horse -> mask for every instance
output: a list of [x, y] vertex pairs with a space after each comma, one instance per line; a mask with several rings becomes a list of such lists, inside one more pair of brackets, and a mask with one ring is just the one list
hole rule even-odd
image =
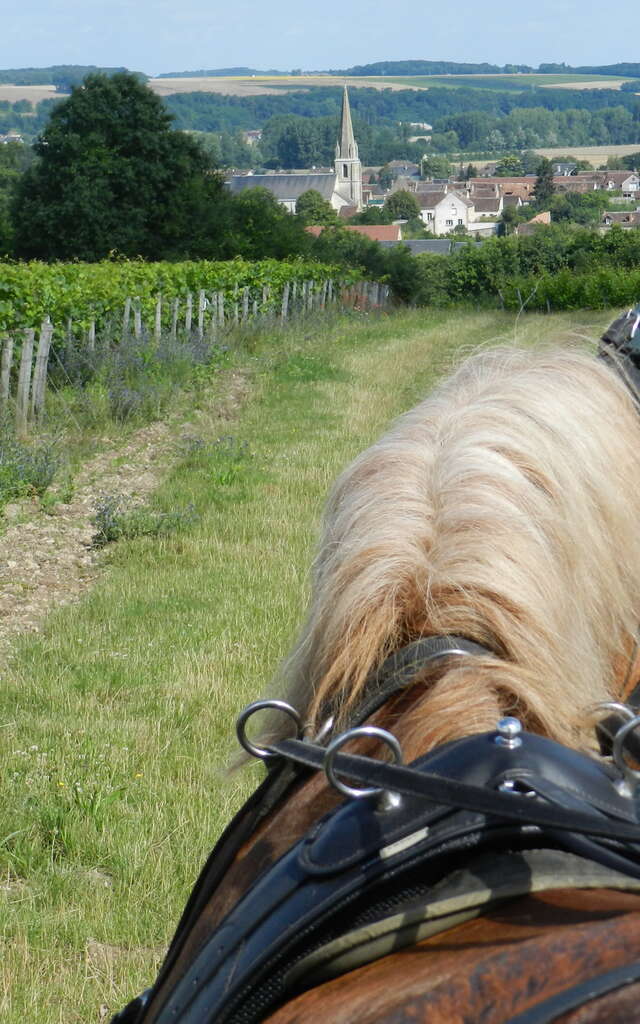
[[[240, 717], [237, 733], [246, 751], [265, 760], [268, 775], [220, 839], [193, 891], [156, 983], [113, 1019], [120, 1024], [268, 1021], [272, 1024], [427, 1021], [431, 1024], [631, 1021], [640, 1017], [640, 830], [634, 797], [638, 774], [629, 759], [640, 702], [638, 632], [640, 617], [640, 418], [625, 359], [608, 346], [605, 360], [575, 348], [520, 349], [514, 346], [476, 352], [342, 473], [329, 497], [312, 574], [311, 598], [306, 620], [276, 682], [276, 696], [259, 702]], [[248, 718], [262, 708], [272, 716], [257, 739], [249, 739]]]

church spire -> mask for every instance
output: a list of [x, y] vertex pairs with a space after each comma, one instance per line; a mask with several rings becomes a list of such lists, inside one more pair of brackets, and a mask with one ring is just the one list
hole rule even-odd
[[336, 159], [358, 159], [358, 147], [354, 137], [347, 88], [345, 83], [343, 94], [341, 120], [339, 138], [336, 147]]
[[345, 84], [343, 94], [341, 120], [338, 138], [336, 145], [336, 158], [335, 163], [336, 177], [336, 190], [348, 203], [359, 211], [363, 207], [362, 190], [362, 168], [358, 153], [358, 147], [354, 137], [347, 88]]

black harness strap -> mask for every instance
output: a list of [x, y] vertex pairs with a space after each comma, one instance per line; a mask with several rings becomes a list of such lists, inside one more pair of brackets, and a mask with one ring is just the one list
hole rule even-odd
[[389, 700], [412, 684], [417, 674], [431, 663], [448, 657], [471, 656], [481, 656], [498, 657], [490, 648], [464, 637], [456, 635], [443, 635], [422, 638], [411, 643], [392, 653], [372, 675], [365, 686], [366, 699], [359, 708], [350, 725], [358, 725], [364, 722]]
[[[498, 817], [522, 824], [630, 842], [640, 843], [640, 825], [634, 823], [631, 814], [625, 815], [627, 822], [613, 820], [598, 812], [586, 813], [527, 799], [520, 794], [500, 792], [431, 773], [419, 772], [410, 767], [382, 762], [358, 755], [337, 754], [335, 758], [335, 767], [339, 772], [354, 781], [395, 793], [422, 798], [433, 803]], [[271, 746], [274, 751], [291, 760], [317, 770], [323, 770], [325, 749], [299, 740], [283, 740]], [[623, 818], [621, 812], [610, 806], [609, 813]], [[527, 778], [527, 782], [535, 790], [535, 779]]]

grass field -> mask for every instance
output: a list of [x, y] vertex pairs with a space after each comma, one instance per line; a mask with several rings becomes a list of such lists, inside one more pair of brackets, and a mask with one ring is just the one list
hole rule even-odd
[[0, 1018], [4, 1024], [81, 1024], [102, 1020], [151, 982], [199, 867], [223, 825], [261, 773], [256, 766], [230, 776], [233, 723], [240, 708], [264, 690], [302, 617], [314, 538], [326, 491], [341, 468], [397, 415], [418, 400], [461, 351], [495, 341], [597, 336], [611, 314], [535, 316], [416, 311], [378, 319], [350, 318], [322, 328], [311, 322], [286, 335], [269, 335], [235, 358], [250, 383], [250, 396], [217, 444], [214, 436], [195, 437], [157, 495], [166, 511], [192, 503], [199, 518], [168, 537], [120, 542], [109, 550], [103, 574], [83, 602], [52, 615], [40, 636], [22, 639], [3, 668], [0, 698], [0, 763], [4, 780], [0, 840], [1, 965], [0, 970]]
[[303, 74], [299, 76], [244, 76], [185, 78], [156, 78], [149, 82], [150, 87], [160, 95], [197, 91], [214, 92], [227, 95], [251, 95], [316, 87], [341, 86], [346, 83], [350, 88], [403, 89], [426, 89], [440, 87], [469, 87], [498, 89], [511, 88], [526, 89], [535, 85], [547, 87], [578, 88], [619, 88], [624, 79], [607, 76], [521, 74], [517, 75], [384, 76], [354, 77]]
[[379, 80], [401, 84], [406, 88], [456, 87], [501, 89], [515, 87], [524, 90], [534, 86], [551, 88], [598, 89], [618, 89], [623, 82], [629, 80], [618, 77], [593, 75], [548, 75], [531, 73], [533, 74], [475, 75], [402, 76], [393, 76]]
[[551, 159], [567, 155], [586, 160], [596, 168], [602, 164], [606, 164], [608, 157], [620, 157], [629, 155], [640, 151], [640, 144], [574, 147], [570, 146], [545, 148], [536, 149], [535, 152]]

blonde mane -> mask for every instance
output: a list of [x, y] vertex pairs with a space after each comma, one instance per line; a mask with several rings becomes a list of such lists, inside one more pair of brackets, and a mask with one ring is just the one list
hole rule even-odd
[[640, 619], [640, 419], [627, 389], [614, 370], [581, 351], [500, 349], [481, 352], [469, 359], [427, 399], [397, 421], [386, 434], [343, 471], [330, 496], [313, 575], [311, 604], [306, 623], [283, 672], [290, 702], [305, 713], [313, 731], [330, 712], [342, 723], [366, 695], [366, 680], [387, 655], [420, 636], [461, 634], [488, 647], [494, 655], [453, 660], [419, 676], [421, 695], [412, 729], [431, 744], [492, 727], [498, 715], [516, 712], [528, 727], [571, 745], [587, 744], [586, 708], [611, 696], [617, 659], [630, 653]]

